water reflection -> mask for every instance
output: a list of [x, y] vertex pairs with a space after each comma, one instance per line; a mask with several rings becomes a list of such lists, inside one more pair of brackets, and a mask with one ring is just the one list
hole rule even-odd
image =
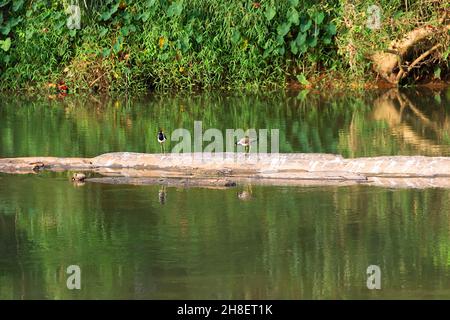
[[247, 201], [252, 200], [253, 196], [253, 193], [251, 184], [247, 184], [246, 186], [245, 184], [244, 190], [242, 190], [237, 193], [238, 199], [242, 200], [243, 201]]
[[[242, 202], [236, 195], [236, 190], [188, 189], [167, 188], [171, 199], [162, 206], [158, 198], [147, 195], [159, 193], [160, 187], [87, 184], [82, 188], [73, 188], [68, 175], [59, 174], [14, 176], [0, 175], [0, 298], [66, 298], [205, 299], [237, 299], [400, 298], [450, 298], [450, 265], [448, 260], [450, 249], [450, 192], [446, 189], [408, 190], [391, 190], [364, 186], [307, 188], [285, 187], [251, 187], [252, 201]], [[382, 289], [375, 292], [366, 289], [366, 268], [373, 263], [379, 265], [382, 271]], [[82, 272], [82, 290], [67, 291], [65, 269], [72, 264], [80, 265]]]
[[[377, 121], [383, 121], [387, 123], [392, 134], [404, 143], [413, 146], [419, 154], [434, 155], [445, 155], [449, 154], [450, 146], [448, 142], [450, 131], [450, 121], [446, 114], [443, 118], [439, 111], [434, 110], [428, 106], [422, 111], [418, 105], [412, 102], [406, 93], [402, 93], [397, 89], [392, 89], [374, 101], [374, 109], [372, 112], [373, 119]], [[432, 120], [423, 112], [429, 112], [431, 117], [436, 117]]]
[[167, 195], [166, 187], [165, 186], [161, 186], [158, 192], [158, 195], [160, 204], [164, 205], [166, 203]]
[[[202, 121], [204, 131], [210, 128], [217, 128], [223, 132], [227, 129], [280, 129], [280, 152], [315, 152], [338, 153], [348, 157], [403, 154], [450, 155], [450, 116], [448, 107], [450, 100], [450, 89], [441, 91], [423, 90], [375, 91], [319, 95], [311, 93], [279, 92], [241, 95], [236, 93], [213, 93], [152, 96], [140, 99], [84, 97], [67, 96], [63, 101], [34, 100], [12, 97], [2, 97], [0, 109], [0, 156], [95, 156], [102, 153], [116, 151], [126, 151], [160, 153], [161, 148], [155, 136], [161, 126], [169, 139], [165, 144], [166, 151], [170, 151], [177, 142], [170, 141], [170, 135], [176, 128], [185, 128], [193, 132], [195, 120]], [[203, 147], [210, 143], [205, 141]]]

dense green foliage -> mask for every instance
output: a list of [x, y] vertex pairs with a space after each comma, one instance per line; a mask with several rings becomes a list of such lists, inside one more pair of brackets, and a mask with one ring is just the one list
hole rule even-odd
[[68, 1], [45, 0], [41, 1], [0, 0], [0, 88], [27, 89], [42, 88], [42, 84], [64, 80], [73, 88], [94, 89], [98, 90], [163, 88], [243, 87], [265, 85], [284, 85], [285, 81], [295, 80], [306, 85], [320, 73], [326, 71], [337, 71], [343, 76], [365, 78], [370, 65], [365, 57], [370, 51], [385, 47], [389, 40], [421, 24], [435, 22], [447, 4], [426, 1], [382, 0], [379, 4], [383, 9], [382, 29], [374, 31], [366, 28], [368, 2], [339, 0], [327, 1], [303, 0], [222, 1], [208, 0], [147, 0], [127, 1], [123, 0], [81, 1], [81, 29], [69, 29], [67, 22], [70, 17], [67, 11]]

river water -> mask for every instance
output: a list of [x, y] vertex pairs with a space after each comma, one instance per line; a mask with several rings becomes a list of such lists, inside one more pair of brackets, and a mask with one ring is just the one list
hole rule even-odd
[[[94, 184], [74, 185], [69, 180], [71, 172], [42, 172], [38, 174], [12, 175], [0, 174], [0, 299], [297, 299], [450, 298], [450, 189], [392, 189], [363, 186], [341, 187], [283, 187], [243, 185], [228, 189], [184, 188]], [[97, 97], [36, 98], [0, 97], [0, 157], [33, 156], [92, 156], [113, 151], [160, 152], [155, 135], [160, 126], [169, 135], [177, 128], [193, 129], [194, 120], [202, 121], [203, 128], [280, 129], [280, 152], [312, 152], [337, 153], [347, 157], [386, 155], [450, 156], [450, 90], [429, 91], [379, 92], [353, 92], [325, 95], [309, 92], [270, 92], [266, 94], [212, 93], [149, 96], [138, 99]], [[381, 290], [368, 290], [366, 269], [370, 265], [378, 265], [381, 271]], [[67, 289], [67, 266], [78, 265], [81, 271], [81, 290]], [[175, 143], [168, 141], [167, 150]]]

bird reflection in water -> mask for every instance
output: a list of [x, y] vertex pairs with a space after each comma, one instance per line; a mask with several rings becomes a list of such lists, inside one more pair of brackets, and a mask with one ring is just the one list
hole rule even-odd
[[166, 202], [167, 197], [166, 186], [162, 186], [159, 190], [158, 194], [159, 198], [159, 201], [161, 205], [164, 205]]
[[250, 184], [249, 184], [244, 187], [244, 190], [238, 192], [237, 195], [238, 199], [244, 201], [252, 200], [253, 199], [252, 188]]

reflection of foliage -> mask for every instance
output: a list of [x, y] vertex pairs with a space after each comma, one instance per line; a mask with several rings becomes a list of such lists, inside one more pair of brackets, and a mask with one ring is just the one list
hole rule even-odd
[[[94, 156], [111, 151], [160, 152], [155, 136], [160, 126], [169, 136], [174, 129], [184, 127], [193, 132], [194, 120], [203, 121], [203, 129], [218, 128], [224, 133], [226, 129], [280, 129], [280, 152], [314, 152], [337, 153], [350, 157], [405, 154], [437, 154], [417, 147], [393, 133], [387, 121], [373, 118], [376, 107], [372, 106], [376, 97], [372, 94], [361, 95], [323, 96], [303, 92], [296, 94], [273, 92], [268, 94], [255, 94], [251, 95], [208, 93], [153, 96], [143, 99], [132, 100], [124, 98], [113, 99], [108, 98], [99, 103], [96, 98], [68, 97], [63, 101], [31, 100], [24, 98], [1, 97], [3, 105], [0, 109], [0, 156]], [[404, 120], [417, 135], [442, 147], [440, 151], [442, 155], [449, 154], [449, 135], [450, 121], [448, 105], [449, 97], [442, 92], [431, 95], [411, 96], [423, 114], [435, 125], [426, 127], [418, 119], [416, 114], [409, 109], [403, 113]], [[167, 150], [172, 149], [169, 141]]]
[[[392, 190], [365, 187], [293, 188], [252, 187], [253, 201], [243, 202], [237, 199], [235, 190], [168, 189], [170, 200], [162, 207], [158, 201], [158, 186], [134, 187], [88, 184], [82, 187], [73, 187], [68, 180], [71, 175], [50, 173], [45, 176], [0, 176], [0, 221], [9, 221], [6, 227], [9, 231], [0, 233], [0, 242], [14, 249], [3, 251], [0, 260], [0, 298], [185, 298], [257, 299], [272, 298], [333, 298], [396, 297], [417, 298], [426, 293], [428, 297], [448, 295], [450, 195], [448, 190]], [[366, 267], [371, 264], [379, 264], [382, 270], [382, 290], [375, 293], [366, 289]], [[72, 263], [82, 267], [82, 290], [77, 292], [67, 290], [65, 268]], [[10, 236], [14, 230], [19, 236]]]

